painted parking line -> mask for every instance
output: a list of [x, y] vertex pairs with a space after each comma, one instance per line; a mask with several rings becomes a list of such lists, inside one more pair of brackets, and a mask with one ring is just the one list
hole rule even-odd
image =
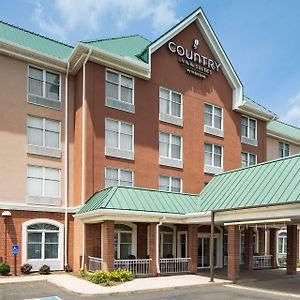
[[63, 300], [57, 296], [49, 296], [47, 297], [36, 298], [24, 299], [25, 300]]
[[289, 293], [273, 291], [272, 290], [268, 290], [257, 288], [253, 288], [241, 286], [235, 285], [224, 285], [224, 287], [231, 288], [246, 290], [255, 292], [259, 293], [263, 293], [278, 296], [286, 297], [299, 298], [300, 300], [300, 295], [298, 294]]

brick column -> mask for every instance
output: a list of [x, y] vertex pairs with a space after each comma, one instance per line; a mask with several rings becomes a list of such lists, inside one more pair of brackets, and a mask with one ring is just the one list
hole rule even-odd
[[277, 262], [277, 229], [273, 228], [271, 228], [270, 231], [270, 255], [272, 255], [271, 264], [273, 269], [278, 267]]
[[191, 259], [189, 264], [189, 269], [190, 273], [197, 273], [198, 261], [198, 225], [196, 224], [189, 224], [188, 227], [188, 257]]
[[114, 221], [105, 221], [102, 223], [101, 230], [102, 239], [101, 241], [103, 248], [101, 251], [102, 252], [103, 266], [103, 270], [105, 270], [110, 271], [114, 269]]
[[85, 227], [85, 265], [88, 266], [88, 257], [90, 256], [100, 258], [101, 256], [100, 245], [101, 247], [101, 224], [99, 223], [97, 224], [86, 224]]
[[245, 229], [245, 266], [248, 270], [252, 270], [253, 268], [253, 255], [254, 251], [253, 244], [253, 228], [251, 227], [247, 228], [249, 229]]
[[[156, 265], [157, 256], [156, 253], [156, 231], [157, 223], [150, 223], [149, 226], [149, 258], [151, 258], [152, 259], [150, 263], [150, 274], [155, 275], [153, 276], [158, 275]], [[159, 260], [159, 257], [158, 258]]]
[[237, 226], [231, 225], [227, 227], [228, 231], [228, 258], [227, 275], [229, 280], [235, 281], [239, 278], [240, 268], [240, 234], [239, 227]]
[[287, 225], [287, 274], [290, 275], [295, 275], [297, 272], [297, 251], [298, 253], [297, 244], [297, 225]]
[[259, 244], [259, 255], [264, 255], [265, 253], [265, 230], [261, 228], [258, 229], [259, 241], [258, 240]]

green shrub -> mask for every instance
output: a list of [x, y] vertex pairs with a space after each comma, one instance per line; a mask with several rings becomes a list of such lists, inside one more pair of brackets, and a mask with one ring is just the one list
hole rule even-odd
[[118, 269], [118, 270], [113, 271], [110, 273], [111, 277], [111, 280], [114, 281], [119, 282], [123, 282], [132, 280], [132, 272], [131, 272], [127, 270]]
[[300, 261], [298, 261], [297, 266], [297, 268], [300, 268]]
[[48, 265], [44, 265], [39, 269], [39, 273], [43, 275], [47, 275], [50, 274], [50, 267]]
[[5, 275], [9, 274], [10, 270], [10, 265], [8, 263], [4, 262], [0, 263], [0, 273], [1, 275]]
[[29, 274], [32, 268], [32, 265], [30, 264], [24, 264], [21, 268], [21, 272], [24, 274]]
[[111, 285], [111, 276], [110, 272], [103, 271], [99, 270], [97, 270], [92, 274], [90, 279], [93, 283], [98, 284]]

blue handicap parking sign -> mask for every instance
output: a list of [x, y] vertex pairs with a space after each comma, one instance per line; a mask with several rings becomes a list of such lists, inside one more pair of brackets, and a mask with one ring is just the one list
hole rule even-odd
[[13, 245], [12, 248], [12, 254], [14, 254], [14, 255], [19, 253], [19, 246], [17, 245]]

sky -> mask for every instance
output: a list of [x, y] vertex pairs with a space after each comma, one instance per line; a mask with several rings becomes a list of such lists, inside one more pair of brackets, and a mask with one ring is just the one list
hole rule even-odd
[[279, 115], [281, 120], [300, 127], [300, 27], [300, 0], [294, 0], [80, 0], [1, 0], [0, 19], [15, 25], [64, 42], [73, 45], [82, 40], [96, 39], [131, 34], [140, 34], [151, 40], [155, 39], [198, 7], [202, 8], [229, 58], [243, 85], [245, 94]]

